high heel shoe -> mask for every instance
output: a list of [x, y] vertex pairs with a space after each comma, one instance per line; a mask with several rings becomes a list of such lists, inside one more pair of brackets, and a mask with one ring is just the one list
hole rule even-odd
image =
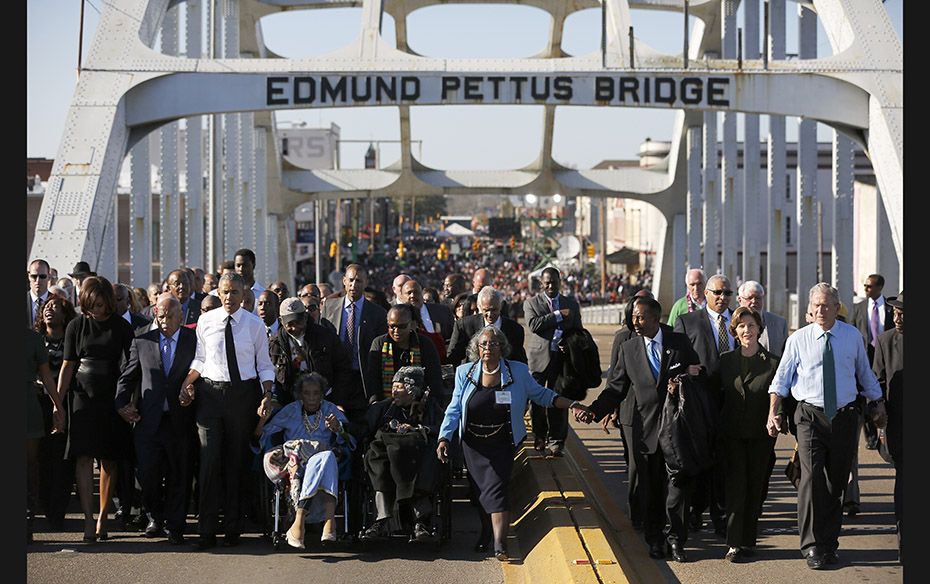
[[306, 548], [302, 540], [294, 536], [288, 531], [285, 535], [286, 535], [286, 540], [289, 546], [293, 547], [297, 549], [302, 550]]

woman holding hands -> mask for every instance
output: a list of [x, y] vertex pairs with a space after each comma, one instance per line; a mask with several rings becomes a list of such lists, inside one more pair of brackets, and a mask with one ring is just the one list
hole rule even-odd
[[449, 454], [449, 442], [457, 430], [462, 439], [465, 462], [473, 495], [478, 499], [481, 507], [482, 532], [475, 549], [480, 552], [488, 549], [492, 535], [495, 555], [500, 562], [508, 559], [505, 540], [509, 523], [509, 483], [516, 448], [526, 436], [524, 414], [528, 399], [544, 407], [572, 408], [581, 412], [587, 411], [586, 407], [538, 384], [531, 375], [526, 364], [508, 360], [510, 346], [505, 335], [493, 326], [486, 326], [471, 339], [467, 354], [470, 362], [460, 365], [456, 370], [454, 391], [440, 428], [437, 454], [441, 462], [447, 463]]

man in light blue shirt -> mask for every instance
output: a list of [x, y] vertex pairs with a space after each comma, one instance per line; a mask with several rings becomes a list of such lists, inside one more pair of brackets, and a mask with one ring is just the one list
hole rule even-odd
[[814, 321], [789, 337], [775, 377], [770, 387], [771, 403], [767, 426], [771, 436], [777, 435], [784, 425], [777, 413], [781, 399], [791, 394], [798, 402], [795, 418], [802, 477], [798, 489], [798, 519], [801, 551], [811, 569], [821, 569], [824, 565], [837, 563], [838, 536], [842, 523], [842, 498], [856, 446], [858, 413], [856, 408], [857, 382], [868, 401], [872, 419], [878, 427], [884, 427], [886, 418], [881, 389], [870, 365], [861, 336], [855, 327], [837, 320], [839, 298], [837, 290], [825, 282], [810, 288], [808, 309]]

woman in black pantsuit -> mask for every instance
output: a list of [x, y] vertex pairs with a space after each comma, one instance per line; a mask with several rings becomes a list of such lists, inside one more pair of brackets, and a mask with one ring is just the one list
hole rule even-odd
[[775, 439], [769, 436], [766, 427], [770, 402], [768, 390], [778, 366], [778, 360], [757, 342], [764, 326], [760, 313], [742, 306], [734, 312], [730, 325], [730, 332], [739, 343], [738, 349], [721, 354], [717, 380], [723, 393], [723, 406], [721, 423], [727, 472], [727, 492], [726, 501], [728, 550], [724, 558], [733, 563], [751, 555], [756, 544], [758, 519], [771, 456], [774, 449]]
[[[73, 388], [70, 419], [68, 456], [76, 459], [76, 476], [82, 510], [85, 516], [84, 541], [91, 542], [107, 539], [107, 515], [117, 475], [117, 461], [130, 456], [132, 445], [130, 426], [117, 414], [114, 398], [121, 365], [127, 360], [133, 335], [132, 326], [116, 312], [115, 296], [111, 283], [103, 277], [91, 276], [82, 281], [79, 298], [83, 314], [69, 323], [65, 332], [63, 362], [58, 381], [58, 393], [62, 398]], [[96, 457], [100, 462], [99, 517], [95, 524], [93, 517], [93, 461]]]

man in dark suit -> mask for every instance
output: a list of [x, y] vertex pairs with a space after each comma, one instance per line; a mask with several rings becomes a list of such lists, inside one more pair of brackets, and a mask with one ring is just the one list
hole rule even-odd
[[152, 321], [141, 315], [130, 311], [130, 303], [131, 293], [130, 289], [127, 285], [119, 283], [114, 283], [113, 286], [116, 303], [116, 313], [120, 314], [130, 324], [137, 335], [143, 334], [149, 331]]
[[[729, 280], [725, 275], [717, 274], [708, 279], [704, 292], [706, 301], [705, 307], [697, 311], [681, 315], [676, 322], [674, 330], [688, 337], [708, 377], [714, 376], [719, 368], [719, 354], [736, 348], [736, 341], [729, 332], [729, 328], [732, 312], [729, 307], [734, 293]], [[708, 507], [715, 532], [718, 536], [726, 537], [725, 477], [723, 463], [724, 458], [721, 446], [715, 467], [703, 475], [698, 481], [692, 504], [690, 521], [692, 529], [700, 529], [704, 509]], [[722, 402], [720, 395], [712, 393], [710, 397], [713, 405], [720, 409]]]
[[27, 307], [29, 318], [29, 326], [33, 325], [42, 306], [48, 299], [49, 295], [48, 291], [50, 279], [50, 265], [43, 259], [36, 259], [29, 263], [27, 270], [27, 275], [29, 286], [27, 293]]
[[442, 298], [441, 303], [452, 309], [455, 297], [459, 294], [466, 291], [466, 280], [464, 275], [459, 273], [454, 273], [446, 276], [443, 282], [441, 293]]
[[903, 389], [904, 375], [903, 371], [904, 349], [903, 341], [904, 323], [903, 315], [904, 307], [903, 291], [895, 298], [887, 300], [893, 308], [893, 316], [895, 328], [878, 336], [873, 363], [873, 368], [886, 400], [887, 422], [886, 431], [889, 450], [894, 462], [895, 470], [894, 505], [898, 538], [899, 562], [903, 561], [902, 541], [903, 525], [903, 423], [904, 408]]
[[368, 278], [364, 268], [357, 264], [351, 264], [346, 268], [343, 280], [346, 294], [340, 301], [333, 299], [323, 305], [323, 319], [329, 322], [338, 333], [339, 337], [350, 353], [352, 370], [352, 387], [346, 408], [347, 417], [354, 422], [354, 417], [363, 417], [367, 409], [369, 397], [380, 395], [380, 388], [366, 388], [364, 373], [367, 369], [369, 349], [374, 338], [387, 332], [386, 310], [364, 299], [364, 289], [367, 285]]
[[[878, 274], [871, 274], [865, 279], [864, 288], [866, 299], [854, 304], [850, 316], [849, 323], [856, 327], [863, 336], [869, 361], [873, 362], [878, 337], [885, 331], [894, 328], [892, 307], [882, 293], [885, 282], [884, 276]], [[863, 428], [865, 432], [867, 448], [874, 450], [878, 444], [877, 430], [866, 415], [863, 419]]]
[[[629, 392], [621, 402], [616, 411], [602, 418], [601, 422], [605, 432], [609, 433], [608, 426], [612, 424], [620, 428], [625, 460], [627, 465], [628, 497], [628, 514], [634, 529], [643, 529], [646, 506], [644, 492], [640, 487], [638, 468], [642, 468], [645, 462], [640, 451], [632, 449], [634, 426], [641, 432], [642, 420], [636, 408], [636, 401], [634, 392]], [[611, 379], [617, 363], [621, 345], [626, 341], [636, 336], [632, 321], [632, 313], [636, 299], [642, 297], [653, 299], [653, 294], [648, 290], [642, 289], [635, 294], [625, 307], [622, 327], [615, 333], [610, 352], [611, 360], [606, 379]]]
[[[524, 311], [531, 334], [527, 340], [527, 353], [529, 370], [539, 384], [552, 388], [556, 388], [556, 381], [562, 372], [564, 354], [559, 348], [559, 342], [565, 331], [582, 327], [580, 308], [574, 297], [560, 294], [560, 272], [551, 266], [544, 269], [541, 275], [542, 292], [524, 302]], [[545, 408], [532, 403], [531, 416], [535, 440], [534, 447], [541, 451], [545, 448], [550, 455], [561, 456], [568, 428], [568, 411], [555, 408]]]
[[433, 334], [437, 333], [442, 336], [444, 343], [448, 343], [452, 334], [454, 323], [454, 317], [450, 308], [441, 304], [423, 302], [423, 288], [416, 279], [409, 279], [401, 286], [401, 293], [398, 303], [405, 303], [411, 305], [417, 313], [422, 324], [427, 333]]
[[196, 322], [199, 318], [200, 312], [200, 304], [194, 300], [193, 295], [194, 290], [192, 280], [189, 274], [181, 269], [170, 272], [167, 279], [168, 291], [178, 299], [181, 305], [182, 315], [182, 326]]
[[635, 408], [642, 422], [640, 427], [634, 426], [631, 448], [641, 456], [642, 463], [637, 468], [638, 481], [645, 498], [644, 530], [650, 556], [657, 559], [664, 557], [666, 541], [671, 548], [672, 558], [677, 561], [687, 561], [684, 546], [688, 535], [687, 506], [694, 479], [681, 476], [670, 482], [666, 469], [664, 456], [658, 443], [661, 414], [666, 396], [669, 380], [680, 374], [699, 375], [701, 371], [698, 357], [686, 335], [676, 333], [668, 326], [660, 323], [662, 309], [658, 302], [649, 298], [635, 299], [632, 322], [636, 335], [621, 344], [616, 363], [605, 388], [590, 406], [591, 413], [578, 415], [578, 420], [588, 423], [601, 419], [615, 411], [631, 392], [635, 395]]
[[511, 351], [508, 359], [526, 363], [527, 357], [524, 347], [525, 332], [523, 327], [511, 319], [502, 315], [503, 297], [499, 291], [487, 285], [478, 293], [478, 314], [468, 316], [455, 322], [447, 355], [449, 363], [457, 366], [465, 361], [468, 344], [472, 337], [486, 326], [493, 326], [502, 331], [511, 346]]
[[165, 294], [158, 299], [156, 320], [158, 328], [133, 339], [129, 357], [118, 381], [115, 403], [119, 413], [127, 422], [135, 424], [133, 432], [138, 466], [138, 476], [149, 521], [145, 531], [146, 538], [164, 536], [166, 526], [170, 544], [182, 544], [192, 477], [193, 446], [196, 435], [194, 409], [179, 406], [180, 388], [195, 354], [197, 338], [194, 331], [181, 326], [180, 302], [173, 295]]

